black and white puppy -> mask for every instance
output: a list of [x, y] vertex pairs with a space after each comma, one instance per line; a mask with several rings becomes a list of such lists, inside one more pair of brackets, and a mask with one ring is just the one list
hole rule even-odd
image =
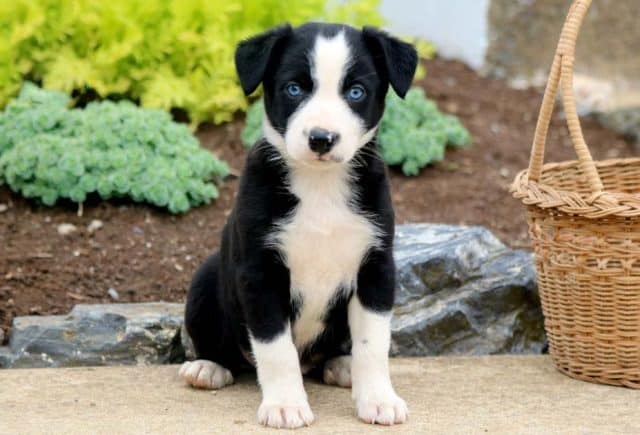
[[408, 411], [405, 403], [394, 391], [389, 374], [390, 318], [394, 298], [395, 270], [392, 253], [394, 218], [385, 166], [376, 153], [375, 137], [389, 85], [403, 98], [409, 88], [418, 62], [414, 47], [368, 26], [361, 31], [344, 25], [311, 23], [295, 28], [285, 24], [240, 43], [234, 56], [240, 81], [247, 96], [263, 83], [265, 111], [263, 138], [250, 151], [234, 208], [224, 229], [220, 251], [209, 257], [196, 273], [188, 296], [185, 323], [199, 360], [185, 363], [179, 373], [191, 386], [216, 389], [232, 383], [235, 374], [255, 367], [263, 397], [258, 413], [259, 422], [268, 426], [292, 428], [310, 424], [314, 419], [303, 384], [303, 373], [318, 371], [327, 383], [351, 388], [358, 416], [366, 422], [390, 425], [406, 421]]

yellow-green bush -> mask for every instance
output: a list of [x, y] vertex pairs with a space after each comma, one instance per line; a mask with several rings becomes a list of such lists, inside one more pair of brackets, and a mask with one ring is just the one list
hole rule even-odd
[[235, 111], [246, 109], [246, 101], [237, 82], [233, 60], [233, 54], [237, 41], [285, 21], [297, 24], [310, 20], [324, 20], [350, 23], [356, 25], [381, 23], [378, 7], [379, 0], [354, 0], [343, 3], [337, 0], [298, 0], [294, 3], [276, 0], [108, 0], [12, 0], [0, 2], [0, 109], [16, 94], [25, 79], [41, 81], [45, 88], [66, 91], [93, 89], [101, 96], [123, 95], [140, 101], [143, 106], [166, 109], [179, 108], [186, 110], [194, 124], [204, 121], [223, 122], [229, 120]]

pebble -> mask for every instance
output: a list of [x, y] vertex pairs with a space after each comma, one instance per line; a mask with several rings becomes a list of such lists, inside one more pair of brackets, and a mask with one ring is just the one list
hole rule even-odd
[[446, 86], [450, 87], [454, 87], [457, 86], [458, 82], [456, 78], [452, 77], [447, 77], [445, 80], [445, 82]]
[[457, 103], [455, 102], [449, 102], [444, 105], [445, 111], [449, 113], [456, 114], [459, 112], [459, 107]]
[[60, 235], [65, 236], [70, 234], [76, 231], [78, 229], [75, 225], [67, 223], [64, 223], [57, 226], [57, 231]]
[[110, 297], [114, 300], [119, 300], [119, 294], [115, 288], [109, 288], [107, 292]]
[[502, 168], [501, 168], [499, 172], [500, 174], [503, 178], [508, 178], [510, 174], [510, 172], [508, 168], [504, 167]]
[[0, 213], [6, 212], [8, 210], [8, 206], [6, 204], [0, 203]]
[[104, 225], [102, 221], [100, 220], [92, 220], [88, 226], [87, 225], [87, 230], [89, 233], [93, 233], [98, 230], [102, 228]]

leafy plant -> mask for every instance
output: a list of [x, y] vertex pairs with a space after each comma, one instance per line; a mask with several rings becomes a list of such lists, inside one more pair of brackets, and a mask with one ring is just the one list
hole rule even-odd
[[241, 133], [241, 141], [245, 147], [250, 147], [262, 137], [262, 123], [264, 115], [264, 103], [262, 98], [254, 102], [248, 109], [246, 114], [245, 125]]
[[[426, 98], [424, 92], [421, 88], [412, 88], [403, 100], [390, 91], [387, 97], [385, 113], [381, 121], [378, 134], [378, 143], [383, 160], [388, 164], [401, 166], [404, 175], [415, 175], [419, 173], [420, 169], [435, 161], [443, 160], [446, 146], [462, 147], [471, 143], [471, 137], [469, 133], [460, 122], [457, 117], [441, 113], [434, 102]], [[243, 144], [248, 147], [253, 145], [262, 135], [262, 119], [264, 115], [264, 107], [261, 99], [250, 107], [247, 113], [246, 124], [241, 136]]]
[[100, 96], [122, 95], [140, 102], [143, 106], [166, 109], [179, 108], [186, 111], [194, 125], [204, 121], [219, 123], [230, 120], [234, 112], [247, 109], [247, 102], [237, 81], [233, 58], [235, 46], [238, 41], [287, 20], [295, 25], [310, 20], [336, 21], [360, 25], [380, 25], [382, 20], [378, 10], [379, 0], [299, 0], [293, 4], [276, 0], [180, 0], [115, 0], [103, 1], [13, 0], [0, 2], [0, 107], [4, 106], [19, 90], [25, 77], [42, 83], [45, 88], [70, 92], [92, 89]]
[[403, 101], [391, 91], [387, 96], [385, 113], [381, 122], [378, 138], [381, 154], [385, 162], [390, 165], [401, 165], [403, 173], [407, 175], [417, 175], [422, 168], [435, 161], [443, 160], [447, 145], [458, 147], [462, 147], [471, 143], [471, 137], [468, 131], [460, 122], [457, 117], [441, 113], [434, 102], [426, 98], [424, 92], [421, 88], [411, 88]]
[[104, 199], [127, 196], [138, 202], [146, 202], [169, 209], [172, 213], [185, 212], [191, 207], [210, 201], [218, 196], [217, 188], [210, 180], [225, 176], [228, 171], [227, 165], [202, 148], [187, 126], [173, 122], [167, 112], [155, 109], [142, 109], [127, 101], [90, 103], [85, 109], [68, 109], [69, 98], [64, 93], [43, 90], [27, 82], [16, 99], [9, 103], [0, 116], [0, 182], [4, 181], [13, 190], [29, 198], [37, 198], [47, 205], [53, 205], [62, 197], [81, 204], [90, 193], [97, 193]]

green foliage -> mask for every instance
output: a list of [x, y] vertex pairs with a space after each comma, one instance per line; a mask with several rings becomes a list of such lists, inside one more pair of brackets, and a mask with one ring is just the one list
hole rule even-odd
[[[424, 92], [421, 88], [412, 88], [407, 94], [404, 101], [391, 92], [387, 96], [385, 113], [381, 122], [378, 134], [378, 143], [383, 160], [388, 164], [394, 166], [401, 166], [404, 175], [417, 175], [420, 169], [435, 161], [443, 160], [446, 146], [462, 147], [471, 143], [471, 137], [469, 133], [455, 116], [447, 115], [440, 112], [434, 102], [426, 98]], [[264, 108], [261, 99], [250, 107], [247, 113], [246, 124], [241, 137], [243, 144], [248, 147], [253, 145], [262, 135], [261, 127]]]
[[25, 77], [42, 82], [44, 87], [70, 93], [75, 90], [83, 92], [90, 87], [101, 96], [120, 95], [140, 101], [143, 106], [166, 109], [180, 108], [186, 111], [194, 125], [204, 121], [222, 122], [230, 120], [234, 112], [246, 109], [247, 103], [237, 81], [233, 58], [235, 46], [238, 41], [287, 20], [295, 25], [310, 20], [338, 21], [357, 25], [382, 23], [378, 10], [379, 0], [298, 0], [294, 4], [277, 0], [154, 0], [110, 0], [106, 1], [74, 0], [0, 0], [0, 107], [4, 106], [19, 90]]
[[262, 122], [264, 114], [264, 104], [262, 99], [259, 99], [250, 106], [246, 114], [245, 125], [241, 133], [241, 141], [245, 147], [250, 147], [262, 137]]
[[417, 175], [420, 169], [432, 162], [443, 160], [446, 146], [462, 147], [470, 143], [471, 139], [469, 132], [463, 127], [457, 117], [441, 113], [434, 102], [426, 98], [424, 92], [421, 88], [412, 88], [407, 94], [404, 101], [391, 91], [387, 97], [385, 114], [381, 122], [378, 138], [381, 154], [385, 162], [390, 165], [401, 165], [403, 173], [407, 175]]
[[108, 101], [90, 104], [84, 109], [68, 109], [69, 98], [64, 94], [56, 91], [45, 91], [27, 81], [18, 98], [9, 103], [0, 116], [0, 182], [4, 181], [13, 190], [29, 198], [39, 198], [45, 205], [54, 205], [59, 198], [66, 198], [78, 203], [84, 202], [88, 194], [97, 193], [104, 199], [127, 196], [138, 202], [146, 202], [169, 209], [172, 213], [186, 212], [190, 207], [211, 201], [219, 195], [216, 187], [209, 180], [227, 175], [227, 165], [202, 148], [187, 126], [173, 122], [167, 112], [155, 109], [142, 109], [127, 101], [116, 103]]

